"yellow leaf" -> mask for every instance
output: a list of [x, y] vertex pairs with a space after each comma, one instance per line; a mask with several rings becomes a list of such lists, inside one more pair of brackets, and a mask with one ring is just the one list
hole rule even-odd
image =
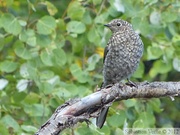
[[104, 48], [100, 47], [97, 47], [96, 49], [96, 53], [100, 55], [102, 59], [104, 56]]
[[78, 59], [78, 60], [75, 61], [76, 64], [80, 67], [82, 67], [82, 61]]

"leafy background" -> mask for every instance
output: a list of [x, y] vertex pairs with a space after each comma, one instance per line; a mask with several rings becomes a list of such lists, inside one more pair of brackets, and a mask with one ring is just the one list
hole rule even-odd
[[[144, 43], [145, 47], [143, 57], [137, 72], [130, 78], [134, 81], [179, 81], [180, 75], [180, 2], [176, 0], [110, 0], [89, 0], [85, 1], [81, 0], [62, 0], [58, 1], [34, 0], [21, 1], [15, 0], [8, 0], [4, 1], [0, 1], [0, 95], [0, 135], [30, 135], [36, 132], [41, 125], [48, 119], [57, 107], [72, 98], [79, 97], [83, 97], [93, 92], [96, 86], [101, 84], [102, 80], [102, 67], [103, 51], [110, 36], [111, 32], [102, 25], [115, 18], [120, 18], [129, 21], [137, 32], [139, 32]], [[123, 127], [135, 128], [174, 127], [180, 127], [180, 100], [177, 98], [172, 102], [169, 97], [157, 99], [132, 99], [114, 103], [109, 112], [105, 126], [101, 129], [96, 128], [94, 118], [88, 128], [85, 123], [78, 124], [72, 129], [68, 129], [63, 132], [64, 135], [69, 134], [83, 134], [90, 135], [109, 134], [118, 135], [123, 133]]]

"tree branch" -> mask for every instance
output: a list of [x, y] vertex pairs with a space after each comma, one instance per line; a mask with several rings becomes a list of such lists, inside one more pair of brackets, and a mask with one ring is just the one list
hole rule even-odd
[[45, 124], [41, 126], [39, 130], [35, 135], [57, 135], [65, 129], [73, 126], [79, 122], [83, 122], [84, 121], [88, 123], [89, 123], [89, 118], [98, 116], [98, 114], [102, 107], [106, 106], [110, 106], [114, 101], [127, 100], [125, 99], [136, 98], [155, 98], [168, 96], [172, 97], [180, 95], [180, 82], [154, 82], [150, 83], [144, 82], [140, 82], [142, 83], [136, 83], [138, 87], [136, 87], [121, 83], [116, 84], [111, 87], [105, 88], [92, 94], [80, 99], [73, 99], [58, 107], [54, 113], [51, 117]]

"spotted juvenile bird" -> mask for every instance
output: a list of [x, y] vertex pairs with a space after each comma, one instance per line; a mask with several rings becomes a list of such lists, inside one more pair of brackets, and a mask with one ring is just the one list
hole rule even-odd
[[[109, 23], [104, 26], [108, 27], [112, 32], [112, 35], [109, 40], [105, 49], [104, 53], [104, 57], [103, 64], [104, 62], [103, 69], [103, 81], [102, 88], [106, 87], [106, 86], [114, 84], [119, 82], [124, 79], [128, 79], [129, 82], [132, 83], [129, 79], [132, 74], [134, 73], [138, 66], [143, 53], [143, 45], [142, 41], [139, 36], [133, 29], [132, 25], [126, 21], [119, 19], [114, 19]], [[103, 124], [104, 124], [109, 107], [103, 107], [96, 121], [96, 123], [97, 127], [102, 128]]]

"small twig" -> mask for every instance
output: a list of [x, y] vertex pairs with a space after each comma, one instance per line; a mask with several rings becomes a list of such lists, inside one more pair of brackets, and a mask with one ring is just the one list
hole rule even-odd
[[101, 4], [100, 8], [97, 14], [97, 16], [100, 14], [106, 1], [107, 0], [103, 0]]

